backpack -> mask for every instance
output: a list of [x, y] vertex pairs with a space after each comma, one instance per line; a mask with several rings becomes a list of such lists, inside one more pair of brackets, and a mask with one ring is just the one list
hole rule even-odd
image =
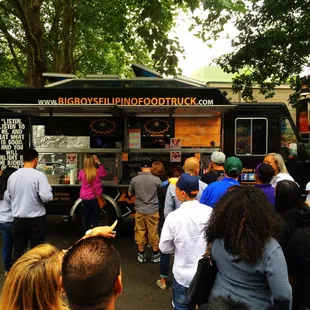
[[159, 208], [163, 209], [164, 208], [165, 200], [166, 195], [169, 184], [169, 181], [167, 180], [162, 182], [162, 186], [159, 188], [157, 192], [158, 196], [159, 204]]

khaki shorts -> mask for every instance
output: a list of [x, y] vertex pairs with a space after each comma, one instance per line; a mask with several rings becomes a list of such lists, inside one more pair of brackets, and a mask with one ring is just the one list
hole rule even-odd
[[135, 216], [135, 239], [136, 243], [140, 246], [144, 246], [148, 243], [152, 246], [158, 246], [159, 242], [158, 227], [159, 215], [158, 211], [157, 213], [151, 214], [144, 214], [136, 213]]

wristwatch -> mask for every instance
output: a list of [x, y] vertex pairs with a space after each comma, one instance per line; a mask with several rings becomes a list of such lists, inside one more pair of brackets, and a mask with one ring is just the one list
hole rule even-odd
[[85, 234], [87, 236], [89, 236], [93, 234], [93, 229], [90, 229], [86, 231]]

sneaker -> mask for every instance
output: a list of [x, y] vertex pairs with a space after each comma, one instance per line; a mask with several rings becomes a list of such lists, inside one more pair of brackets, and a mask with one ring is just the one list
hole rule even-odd
[[151, 262], [154, 263], [160, 263], [160, 253], [159, 252], [156, 254], [152, 253], [152, 257]]
[[146, 261], [146, 253], [142, 253], [144, 254], [138, 252], [137, 260], [141, 263], [145, 263]]
[[163, 289], [163, 290], [167, 288], [166, 284], [161, 282], [161, 280], [157, 280], [157, 286], [162, 289]]

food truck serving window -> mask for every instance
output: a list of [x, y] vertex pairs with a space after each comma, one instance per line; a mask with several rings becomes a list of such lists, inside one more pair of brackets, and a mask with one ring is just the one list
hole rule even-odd
[[240, 156], [251, 155], [266, 155], [268, 147], [267, 144], [268, 126], [268, 122], [266, 118], [237, 118], [235, 122], [235, 154]]

